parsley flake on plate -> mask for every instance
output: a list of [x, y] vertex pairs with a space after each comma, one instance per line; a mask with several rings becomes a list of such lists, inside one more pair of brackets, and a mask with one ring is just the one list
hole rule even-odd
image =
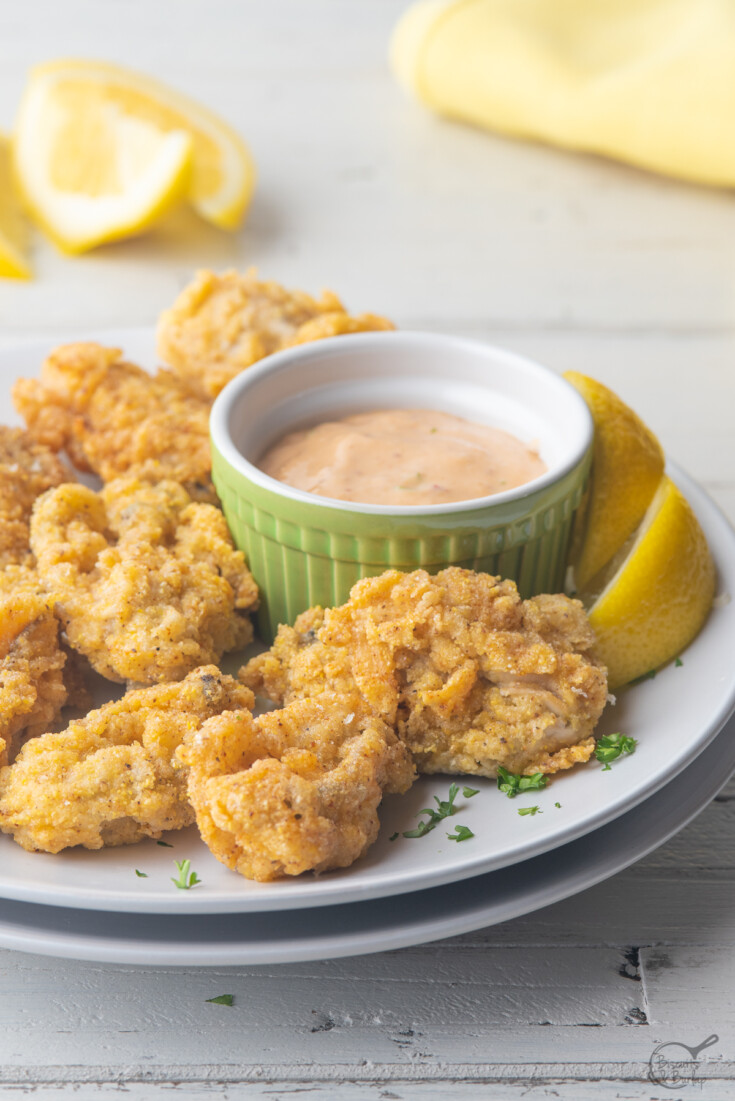
[[156, 842], [158, 846], [164, 847], [173, 848], [174, 846], [167, 842], [162, 840], [159, 840]]
[[519, 808], [517, 813], [521, 816], [526, 816], [530, 815], [533, 816], [539, 813], [543, 813], [538, 805]]
[[447, 835], [448, 839], [458, 842], [464, 841], [475, 836], [473, 832], [468, 827], [461, 825], [457, 825], [454, 833], [448, 833]]
[[455, 813], [456, 809], [454, 804], [460, 788], [453, 782], [450, 786], [447, 800], [439, 800], [438, 796], [434, 797], [438, 809], [428, 808], [422, 809], [417, 813], [429, 815], [427, 819], [419, 823], [419, 826], [412, 830], [404, 831], [403, 836], [407, 838], [415, 838], [422, 837], [433, 830], [443, 820]]
[[175, 886], [180, 889], [190, 889], [202, 881], [195, 872], [190, 871], [190, 860], [174, 861], [178, 871], [178, 877], [170, 877]]
[[462, 793], [464, 798], [470, 798], [479, 793], [480, 789], [473, 789], [466, 786], [462, 788]]
[[148, 874], [143, 872], [136, 868], [137, 869], [134, 869], [136, 877], [143, 878], [147, 878]]
[[636, 750], [637, 740], [619, 733], [604, 735], [599, 738], [595, 750], [595, 758], [605, 766], [603, 771], [610, 769], [610, 762], [615, 760], [624, 754], [631, 754]]
[[533, 790], [541, 790], [548, 785], [548, 777], [540, 772], [528, 776], [512, 773], [501, 766], [498, 766], [497, 784], [500, 791], [506, 794], [508, 798], [512, 798], [521, 793]]
[[229, 1006], [230, 1008], [234, 1003], [234, 994], [223, 994], [206, 1000], [207, 1003]]

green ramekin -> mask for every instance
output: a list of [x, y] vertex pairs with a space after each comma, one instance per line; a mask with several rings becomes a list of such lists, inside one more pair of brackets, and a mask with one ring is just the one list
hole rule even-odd
[[[553, 372], [516, 355], [479, 342], [427, 333], [379, 332], [333, 338], [281, 352], [258, 363], [234, 379], [217, 398], [211, 416], [213, 479], [237, 547], [244, 551], [262, 595], [258, 626], [265, 641], [270, 643], [280, 623], [290, 623], [309, 606], [343, 604], [356, 580], [393, 568], [408, 572], [422, 567], [433, 573], [453, 564], [515, 579], [523, 596], [562, 590], [573, 519], [582, 497], [591, 461], [592, 421], [581, 395]], [[549, 470], [526, 485], [484, 498], [423, 507], [380, 506], [333, 500], [297, 490], [266, 475], [254, 465], [270, 444], [293, 429], [354, 412], [398, 406], [437, 409], [510, 430], [528, 442], [537, 442]]]

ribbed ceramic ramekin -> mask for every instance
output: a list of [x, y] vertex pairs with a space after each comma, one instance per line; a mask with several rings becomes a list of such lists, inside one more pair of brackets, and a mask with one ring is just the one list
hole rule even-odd
[[[232, 380], [215, 400], [211, 417], [213, 479], [236, 544], [244, 551], [261, 592], [260, 630], [268, 642], [280, 623], [291, 623], [300, 612], [315, 604], [331, 606], [345, 601], [354, 582], [393, 567], [407, 572], [421, 567], [433, 572], [454, 564], [515, 579], [523, 596], [561, 590], [573, 518], [582, 496], [590, 465], [593, 430], [588, 408], [577, 392], [555, 373], [515, 354], [479, 342], [428, 333], [380, 332], [338, 337], [293, 348], [264, 359]], [[264, 474], [256, 464], [267, 448], [291, 430], [362, 411], [400, 407], [438, 410], [499, 427], [538, 447], [547, 472], [525, 485], [487, 497], [430, 506], [387, 506], [339, 501], [295, 489]]]

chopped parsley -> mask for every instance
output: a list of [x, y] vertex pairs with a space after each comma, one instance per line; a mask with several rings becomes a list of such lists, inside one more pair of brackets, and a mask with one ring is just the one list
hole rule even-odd
[[465, 786], [462, 790], [463, 798], [470, 798], [479, 793], [479, 789], [474, 789]]
[[674, 662], [674, 666], [677, 667], [682, 667], [684, 663], [683, 662], [681, 658], [677, 656]]
[[174, 846], [162, 840], [158, 840], [157, 845], [164, 847], [173, 848]]
[[555, 808], [561, 809], [561, 804], [558, 802], [557, 802], [554, 804]]
[[519, 808], [517, 813], [521, 816], [525, 816], [529, 815], [533, 816], [539, 813], [543, 813], [538, 805]]
[[186, 859], [174, 862], [178, 871], [178, 877], [171, 877], [172, 881], [177, 888], [189, 890], [201, 881], [195, 872], [190, 871], [190, 860]]
[[455, 813], [456, 809], [454, 805], [459, 789], [458, 784], [452, 783], [450, 786], [447, 800], [441, 800], [434, 796], [438, 809], [428, 808], [422, 809], [418, 813], [430, 816], [424, 821], [419, 823], [418, 827], [409, 831], [404, 831], [403, 836], [407, 838], [417, 838], [422, 837], [433, 830], [443, 820]]
[[508, 798], [512, 798], [521, 793], [533, 790], [541, 790], [547, 786], [548, 778], [545, 774], [539, 772], [529, 776], [514, 774], [499, 765], [497, 782], [499, 790], [506, 794]]
[[610, 763], [624, 754], [631, 754], [636, 750], [637, 740], [619, 733], [605, 735], [599, 738], [595, 750], [595, 758], [605, 765], [603, 771], [610, 769]]
[[398, 838], [399, 834], [396, 830], [389, 838], [389, 841], [394, 841]]
[[234, 1002], [234, 994], [223, 994], [206, 1000], [207, 1003], [229, 1006], [233, 1006]]
[[148, 874], [143, 872], [136, 868], [135, 871], [135, 875], [138, 877], [143, 878], [147, 878]]
[[468, 827], [461, 825], [457, 825], [454, 833], [448, 833], [447, 835], [448, 839], [458, 842], [464, 841], [475, 836], [473, 832]]

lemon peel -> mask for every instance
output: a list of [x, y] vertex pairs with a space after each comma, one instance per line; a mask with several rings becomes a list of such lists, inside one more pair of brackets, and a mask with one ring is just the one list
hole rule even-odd
[[30, 279], [32, 275], [27, 256], [28, 234], [28, 227], [13, 178], [11, 144], [7, 136], [0, 133], [0, 277], [24, 279]]
[[582, 594], [589, 607], [589, 619], [598, 640], [597, 654], [608, 667], [608, 683], [613, 689], [630, 682], [676, 657], [699, 632], [712, 606], [715, 589], [715, 568], [704, 533], [690, 505], [670, 478], [664, 475], [636, 534], [597, 580], [602, 587], [597, 597]]
[[664, 454], [656, 437], [637, 415], [614, 393], [601, 383], [578, 372], [568, 371], [562, 376], [575, 387], [587, 403], [593, 418], [595, 431], [591, 484], [585, 510], [581, 520], [584, 526], [573, 553], [577, 589], [585, 589], [593, 577], [608, 563], [639, 525], [659, 485], [664, 472]]

